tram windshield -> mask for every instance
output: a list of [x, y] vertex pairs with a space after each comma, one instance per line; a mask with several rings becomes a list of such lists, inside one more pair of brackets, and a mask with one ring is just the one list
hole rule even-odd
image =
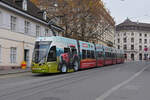
[[44, 62], [45, 59], [48, 53], [51, 43], [51, 41], [39, 41], [35, 43], [34, 54], [33, 52], [33, 57], [32, 61], [36, 63], [40, 63]]

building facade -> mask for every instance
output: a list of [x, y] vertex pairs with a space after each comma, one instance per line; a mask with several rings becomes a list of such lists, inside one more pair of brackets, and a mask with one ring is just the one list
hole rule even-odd
[[116, 48], [121, 49], [123, 49], [125, 52], [125, 57], [127, 61], [131, 61], [135, 60], [136, 61], [140, 60], [144, 60], [148, 58], [150, 54], [150, 24], [144, 23], [134, 22], [128, 19], [127, 18], [124, 22], [116, 26], [115, 43]]
[[27, 66], [30, 66], [32, 55], [34, 47], [34, 44], [36, 37], [41, 36], [51, 36], [54, 34], [53, 33], [48, 23], [49, 23], [49, 21], [46, 15], [46, 12], [42, 11], [36, 7], [33, 3], [30, 2], [30, 0], [0, 0], [0, 69], [7, 69], [15, 67], [20, 67], [23, 60], [24, 62], [24, 59], [27, 63]]

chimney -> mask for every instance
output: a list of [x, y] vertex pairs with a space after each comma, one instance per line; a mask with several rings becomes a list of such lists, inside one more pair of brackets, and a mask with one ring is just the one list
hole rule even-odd
[[23, 0], [22, 3], [22, 9], [26, 11], [27, 11], [27, 0]]

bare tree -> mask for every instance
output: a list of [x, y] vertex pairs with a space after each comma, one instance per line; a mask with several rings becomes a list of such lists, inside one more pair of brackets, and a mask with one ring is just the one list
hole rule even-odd
[[105, 31], [107, 31], [109, 25], [105, 23], [104, 18], [105, 20], [106, 12], [103, 10], [105, 9], [103, 4], [101, 0], [32, 0], [34, 3], [44, 10], [46, 10], [50, 19], [56, 19], [55, 21], [57, 24], [65, 29], [65, 32], [61, 35], [63, 36], [76, 39], [87, 41], [94, 41], [94, 42], [100, 39], [101, 39], [102, 35], [106, 33]]

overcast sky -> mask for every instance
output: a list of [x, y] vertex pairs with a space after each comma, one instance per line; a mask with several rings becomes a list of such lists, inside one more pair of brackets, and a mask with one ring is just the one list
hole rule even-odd
[[107, 8], [111, 11], [111, 15], [115, 18], [116, 24], [118, 24], [124, 21], [127, 17], [131, 19], [133, 21], [137, 21], [146, 23], [150, 23], [150, 0], [103, 0], [103, 1]]

